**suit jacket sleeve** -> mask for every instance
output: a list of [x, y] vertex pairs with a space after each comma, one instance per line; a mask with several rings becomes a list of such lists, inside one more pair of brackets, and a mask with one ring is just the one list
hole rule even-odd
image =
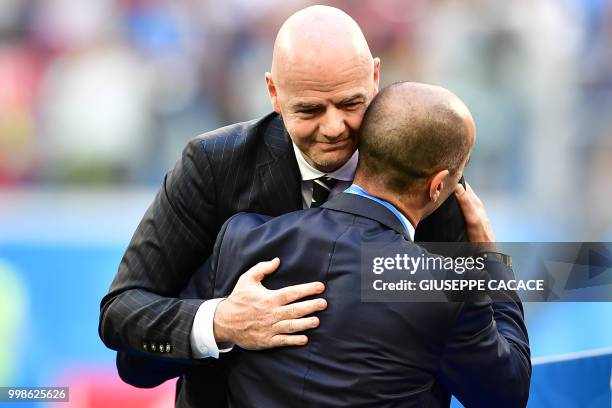
[[[197, 299], [179, 299], [178, 295], [191, 276], [194, 270], [206, 260], [211, 253], [217, 229], [216, 196], [213, 170], [206, 153], [204, 140], [194, 139], [186, 147], [181, 158], [172, 171], [166, 175], [163, 185], [141, 221], [124, 255], [109, 292], [102, 300], [99, 327], [99, 335], [107, 347], [117, 350], [134, 351], [162, 357], [187, 360], [191, 358], [189, 335], [195, 314], [202, 301]], [[158, 351], [160, 343], [164, 345], [162, 352]]]
[[[201, 359], [184, 364], [184, 362], [166, 358], [158, 358], [145, 354], [126, 351], [118, 351], [116, 360], [116, 364], [119, 375], [123, 381], [133, 386], [141, 388], [150, 388], [155, 387], [170, 379], [181, 376], [186, 373], [190, 365], [197, 364], [201, 370], [206, 369], [212, 373], [222, 370], [217, 359]], [[218, 258], [219, 248], [223, 240], [224, 235], [231, 218], [222, 226], [214, 246], [213, 255], [207, 259], [206, 263], [196, 270], [190, 280], [187, 287], [180, 292], [180, 299], [204, 299], [213, 298], [214, 280], [216, 276], [216, 272], [211, 263], [214, 257], [216, 267]]]
[[[218, 234], [214, 244], [212, 254], [202, 266], [196, 270], [187, 285], [180, 293], [180, 297], [184, 299], [211, 299], [221, 297], [215, 295], [215, 285], [219, 267], [220, 253], [229, 226], [236, 220], [245, 215], [245, 213], [239, 213], [228, 218], [222, 226]], [[222, 295], [228, 295], [228, 293]]]
[[[442, 384], [467, 407], [526, 407], [528, 397], [531, 372], [530, 353], [527, 332], [524, 322], [522, 305], [514, 292], [503, 302], [478, 301], [464, 304], [460, 310], [447, 342], [440, 366], [438, 377]], [[498, 280], [501, 274], [507, 279], [514, 275], [511, 269], [498, 262], [491, 261], [486, 264], [492, 278]]]

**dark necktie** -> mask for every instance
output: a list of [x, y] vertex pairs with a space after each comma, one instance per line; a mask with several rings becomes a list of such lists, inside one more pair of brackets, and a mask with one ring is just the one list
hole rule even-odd
[[317, 179], [313, 180], [313, 193], [312, 197], [311, 208], [316, 208], [322, 205], [328, 198], [337, 181], [335, 179], [325, 176], [324, 176]]

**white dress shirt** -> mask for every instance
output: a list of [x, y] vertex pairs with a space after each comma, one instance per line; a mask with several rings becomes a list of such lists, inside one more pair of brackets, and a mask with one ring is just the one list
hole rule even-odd
[[[358, 161], [358, 151], [356, 150], [348, 161], [342, 166], [333, 172], [327, 173], [322, 172], [314, 168], [306, 161], [298, 147], [292, 142], [301, 176], [301, 183], [302, 203], [304, 209], [309, 208], [312, 201], [313, 185], [315, 179], [325, 176], [338, 180], [330, 193], [330, 197], [343, 191], [350, 186], [354, 177]], [[217, 298], [203, 302], [196, 313], [190, 335], [192, 353], [195, 358], [202, 358], [211, 357], [218, 358], [220, 352], [229, 352], [233, 347], [233, 345], [217, 345], [214, 336], [214, 330], [213, 323], [214, 315], [217, 305], [225, 298]]]
[[313, 180], [325, 176], [338, 180], [330, 193], [330, 197], [343, 191], [350, 186], [354, 177], [358, 160], [358, 151], [356, 150], [348, 161], [342, 166], [333, 172], [327, 173], [322, 172], [312, 167], [305, 159], [297, 146], [293, 143], [293, 147], [302, 179], [301, 184], [301, 189], [303, 201], [302, 202], [304, 209], [309, 208], [312, 201], [313, 189]]

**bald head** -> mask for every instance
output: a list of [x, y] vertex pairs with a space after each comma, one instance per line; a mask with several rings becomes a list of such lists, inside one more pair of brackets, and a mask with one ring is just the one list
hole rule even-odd
[[446, 169], [452, 175], [461, 169], [467, 159], [475, 138], [475, 126], [469, 110], [457, 96], [442, 87], [407, 82], [394, 84], [382, 90], [372, 102], [365, 115], [360, 134], [360, 162], [358, 172], [358, 177], [375, 178], [390, 191], [397, 193], [413, 192], [431, 176]]
[[365, 67], [369, 75], [371, 71], [373, 59], [364, 35], [355, 21], [346, 13], [336, 8], [318, 5], [305, 8], [290, 16], [281, 27], [275, 40], [271, 72], [273, 79], [278, 86], [282, 86], [289, 80], [288, 76], [294, 69], [311, 70], [310, 75], [317, 75], [318, 71], [324, 72], [339, 65], [346, 67], [358, 65]]

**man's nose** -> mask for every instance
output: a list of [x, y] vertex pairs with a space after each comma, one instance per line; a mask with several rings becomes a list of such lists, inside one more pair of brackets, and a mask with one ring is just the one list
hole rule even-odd
[[345, 132], [346, 128], [345, 119], [341, 111], [337, 109], [332, 107], [330, 110], [329, 108], [323, 118], [323, 121], [320, 126], [320, 131], [323, 136], [329, 139], [336, 139], [342, 136]]

